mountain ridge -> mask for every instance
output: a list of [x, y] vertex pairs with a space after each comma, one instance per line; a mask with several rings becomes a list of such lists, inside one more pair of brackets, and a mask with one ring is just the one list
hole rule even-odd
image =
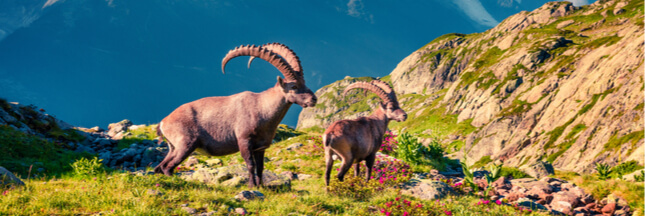
[[[495, 27], [485, 32], [466, 35], [455, 33], [440, 36], [402, 60], [391, 74], [380, 79], [390, 82], [398, 94], [402, 105], [411, 117], [407, 122], [390, 124], [390, 128], [396, 130], [405, 129], [427, 139], [437, 139], [454, 151], [453, 157], [466, 158], [469, 165], [481, 160], [488, 161], [503, 160], [507, 165], [520, 167], [540, 161], [550, 161], [556, 169], [590, 173], [596, 162], [615, 165], [632, 159], [643, 165], [643, 73], [643, 3], [636, 1], [599, 1], [588, 6], [576, 7], [568, 2], [551, 2], [531, 12], [522, 12], [508, 18]], [[316, 92], [320, 99], [317, 108], [303, 110], [298, 121], [298, 129], [322, 130], [333, 121], [367, 115], [375, 106], [375, 100], [357, 95], [341, 98], [339, 90], [359, 79], [347, 78], [322, 88]]]

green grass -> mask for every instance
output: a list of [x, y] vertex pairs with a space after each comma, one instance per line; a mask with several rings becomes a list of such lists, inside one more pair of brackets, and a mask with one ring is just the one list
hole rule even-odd
[[[443, 140], [449, 135], [454, 134], [467, 135], [477, 130], [477, 128], [471, 125], [472, 119], [465, 120], [461, 122], [457, 123], [457, 115], [445, 114], [445, 107], [440, 106], [439, 108], [427, 108], [417, 117], [409, 119], [403, 122], [390, 122], [389, 127], [395, 130], [400, 130], [407, 127], [406, 131], [424, 138], [433, 137]], [[429, 129], [433, 132], [431, 135], [423, 135], [421, 133]]]
[[126, 131], [131, 135], [127, 135], [122, 138], [118, 143], [115, 150], [119, 150], [130, 147], [130, 145], [135, 143], [139, 143], [145, 140], [153, 140], [158, 138], [156, 131], [157, 124], [152, 124], [154, 125], [148, 125], [144, 127], [138, 128], [134, 130], [130, 130]]
[[[24, 178], [38, 176], [59, 176], [71, 170], [70, 164], [75, 160], [84, 157], [88, 157], [92, 155], [85, 153], [78, 153], [63, 149], [62, 144], [50, 142], [44, 139], [23, 133], [5, 125], [0, 125], [0, 152], [2, 152], [2, 157], [0, 157], [0, 166], [4, 167], [11, 171], [16, 173]], [[36, 171], [39, 168], [43, 168], [44, 172], [40, 173]]]
[[609, 46], [614, 44], [623, 38], [618, 36], [613, 35], [615, 36], [609, 36], [598, 38], [592, 41], [581, 46], [581, 48], [589, 48], [593, 49], [597, 48], [601, 46]]
[[645, 136], [643, 130], [639, 130], [641, 131], [636, 131], [625, 135], [620, 137], [619, 138], [617, 134], [612, 135], [608, 141], [608, 142], [603, 145], [604, 151], [614, 151], [618, 149], [624, 144], [631, 144], [632, 150], [639, 140], [641, 140]]
[[488, 164], [493, 161], [490, 156], [487, 155], [482, 157], [470, 167], [475, 168], [480, 168], [484, 167]]
[[490, 48], [476, 60], [473, 66], [477, 69], [481, 69], [481, 68], [490, 66], [497, 62], [504, 53], [506, 51], [503, 51], [497, 47], [496, 46], [491, 48]]
[[501, 110], [499, 116], [505, 117], [521, 115], [531, 109], [531, 108], [534, 103], [529, 103], [525, 101], [515, 99], [512, 104], [505, 108]]

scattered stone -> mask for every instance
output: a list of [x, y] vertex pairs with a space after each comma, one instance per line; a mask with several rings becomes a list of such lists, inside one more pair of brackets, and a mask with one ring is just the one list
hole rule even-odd
[[265, 195], [258, 191], [250, 191], [246, 190], [238, 193], [234, 198], [239, 201], [248, 201], [257, 199], [264, 200]]
[[609, 203], [602, 208], [601, 212], [606, 215], [613, 215], [616, 210], [616, 204], [615, 202], [613, 203]]
[[183, 164], [188, 167], [192, 167], [198, 164], [199, 162], [197, 158], [193, 156], [190, 156]]
[[307, 174], [298, 174], [297, 177], [298, 180], [306, 180], [311, 178], [314, 176]]
[[196, 214], [197, 212], [197, 210], [193, 208], [187, 207], [181, 207], [183, 208], [180, 208], [189, 214]]
[[439, 181], [420, 180], [416, 179], [412, 179], [402, 185], [402, 193], [406, 194], [425, 200], [431, 200], [443, 198], [449, 194], [455, 193], [451, 186]]
[[0, 185], [1, 187], [5, 187], [7, 185], [21, 186], [26, 185], [21, 180], [8, 170], [5, 168], [0, 166]]
[[210, 159], [206, 161], [206, 164], [209, 166], [222, 165], [222, 160], [218, 159]]
[[520, 206], [528, 208], [534, 211], [538, 210], [542, 210], [547, 211], [549, 210], [544, 206], [538, 203], [537, 203], [530, 199], [526, 198], [521, 198], [514, 202], [514, 203]]
[[294, 150], [303, 146], [303, 144], [301, 143], [295, 143], [291, 145], [286, 148], [286, 150]]
[[248, 212], [247, 213], [246, 209], [242, 208], [235, 208], [235, 212], [238, 214], [242, 215], [246, 215]]
[[147, 194], [149, 195], [156, 196], [161, 196], [165, 194], [157, 190], [152, 189], [148, 189], [150, 190], [147, 190]]

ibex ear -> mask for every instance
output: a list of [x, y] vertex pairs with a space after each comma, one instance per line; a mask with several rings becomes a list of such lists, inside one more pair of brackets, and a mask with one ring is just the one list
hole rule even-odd
[[277, 80], [280, 86], [281, 86], [284, 90], [285, 86], [283, 79], [279, 76], [277, 76]]

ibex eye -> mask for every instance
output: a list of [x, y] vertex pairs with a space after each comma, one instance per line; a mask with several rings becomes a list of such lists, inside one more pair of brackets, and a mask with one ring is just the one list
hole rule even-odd
[[292, 86], [292, 89], [297, 89], [299, 87], [295, 86]]

